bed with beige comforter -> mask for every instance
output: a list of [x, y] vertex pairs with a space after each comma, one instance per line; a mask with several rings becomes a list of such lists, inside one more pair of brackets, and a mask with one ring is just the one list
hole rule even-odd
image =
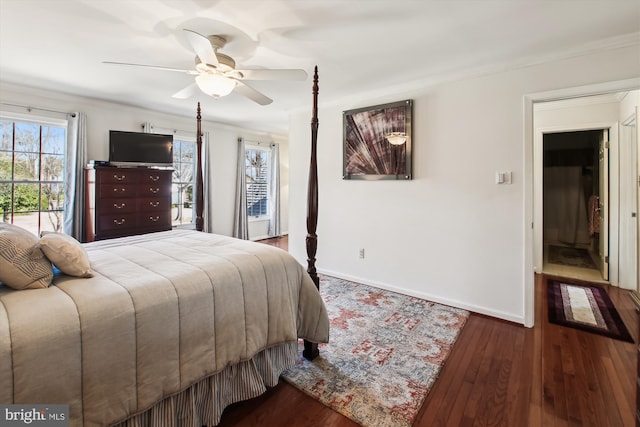
[[235, 401], [256, 396], [277, 382], [279, 374], [296, 361], [298, 337], [319, 343], [328, 341], [329, 325], [325, 307], [311, 279], [299, 263], [286, 252], [274, 247], [201, 232], [176, 230], [96, 242], [85, 245], [95, 277], [85, 278], [57, 275], [49, 288], [16, 291], [0, 285], [0, 403], [69, 403], [72, 426], [185, 424], [198, 426], [217, 423], [224, 407]]

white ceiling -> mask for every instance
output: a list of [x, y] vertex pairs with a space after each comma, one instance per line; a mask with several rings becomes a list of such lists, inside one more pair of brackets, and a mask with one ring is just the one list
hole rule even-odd
[[102, 61], [130, 62], [180, 68], [193, 68], [194, 56], [181, 30], [190, 29], [204, 35], [223, 34], [232, 39], [221, 51], [235, 58], [238, 68], [303, 68], [311, 75], [315, 64], [320, 68], [320, 103], [358, 101], [358, 95], [366, 91], [368, 99], [447, 80], [503, 70], [586, 53], [598, 49], [633, 45], [640, 46], [640, 0], [631, 0], [274, 0], [0, 0], [0, 81], [120, 102], [191, 117], [197, 101], [202, 102], [204, 119], [280, 134], [288, 132], [288, 111], [311, 106], [311, 77], [305, 82], [250, 82], [252, 86], [275, 100], [271, 106], [260, 106], [237, 94], [215, 100], [202, 94], [183, 101], [170, 96], [193, 81], [193, 76], [165, 71], [106, 65]]

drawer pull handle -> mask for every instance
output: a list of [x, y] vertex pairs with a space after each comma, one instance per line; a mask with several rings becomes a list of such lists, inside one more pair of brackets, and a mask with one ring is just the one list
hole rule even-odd
[[155, 208], [155, 207], [159, 206], [160, 202], [158, 201], [150, 201], [149, 204], [150, 206]]
[[124, 192], [127, 190], [124, 188], [114, 188], [114, 190], [113, 188], [114, 192]]
[[159, 180], [161, 178], [158, 176], [149, 176], [150, 180], [155, 182]]
[[152, 220], [150, 221], [155, 222], [159, 220], [160, 218], [159, 216], [151, 217], [150, 215], [149, 220]]
[[158, 193], [160, 190], [160, 188], [149, 188], [150, 192], [154, 193]]
[[125, 203], [121, 203], [121, 204], [114, 203], [113, 206], [118, 209], [122, 209], [126, 205]]
[[125, 223], [125, 219], [123, 218], [119, 220], [118, 219], [114, 219], [113, 222], [117, 225], [123, 225]]
[[119, 176], [114, 174], [113, 176], [114, 178], [115, 179], [119, 181], [123, 181], [126, 177], [126, 175]]

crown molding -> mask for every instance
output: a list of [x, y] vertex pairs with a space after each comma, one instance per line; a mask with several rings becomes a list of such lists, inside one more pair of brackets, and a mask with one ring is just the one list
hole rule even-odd
[[598, 40], [568, 49], [554, 51], [539, 55], [533, 55], [526, 57], [520, 58], [506, 65], [509, 68], [521, 68], [551, 62], [558, 61], [583, 56], [594, 53], [631, 47], [640, 46], [640, 31], [619, 36]]

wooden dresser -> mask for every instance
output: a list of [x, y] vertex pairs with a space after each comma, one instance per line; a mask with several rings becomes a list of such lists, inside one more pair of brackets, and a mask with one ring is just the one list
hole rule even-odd
[[149, 168], [122, 168], [97, 166], [85, 169], [86, 198], [85, 225], [85, 241], [91, 241], [166, 230], [171, 230], [171, 191], [172, 171], [168, 170]]

